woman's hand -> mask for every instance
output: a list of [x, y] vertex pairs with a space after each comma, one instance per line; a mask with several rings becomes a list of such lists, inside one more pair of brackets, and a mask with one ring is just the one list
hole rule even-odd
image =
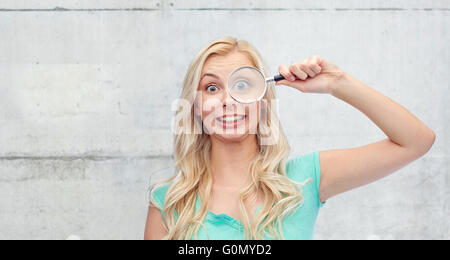
[[289, 66], [283, 64], [279, 66], [279, 73], [285, 77], [285, 80], [281, 80], [275, 83], [275, 85], [284, 85], [292, 87], [306, 93], [326, 93], [331, 94], [346, 73], [335, 65], [323, 59], [317, 55], [313, 55], [300, 63], [295, 63]]

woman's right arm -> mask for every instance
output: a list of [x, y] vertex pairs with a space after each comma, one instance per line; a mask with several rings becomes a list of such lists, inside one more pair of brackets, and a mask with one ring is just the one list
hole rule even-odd
[[160, 210], [150, 203], [145, 229], [144, 240], [160, 240], [165, 236], [167, 235], [167, 232], [165, 228]]

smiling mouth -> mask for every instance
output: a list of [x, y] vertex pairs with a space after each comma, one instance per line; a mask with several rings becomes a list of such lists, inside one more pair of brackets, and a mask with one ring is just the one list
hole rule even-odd
[[240, 121], [246, 118], [246, 115], [231, 115], [227, 116], [224, 116], [215, 118], [220, 122], [227, 123], [231, 122], [235, 122]]

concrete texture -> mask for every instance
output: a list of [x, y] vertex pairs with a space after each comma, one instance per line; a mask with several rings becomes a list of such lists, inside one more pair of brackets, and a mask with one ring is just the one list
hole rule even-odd
[[[300, 61], [314, 54], [318, 54], [404, 106], [434, 130], [437, 136], [435, 144], [426, 155], [378, 182], [353, 190], [330, 199], [320, 213], [316, 230], [316, 239], [449, 239], [449, 139], [450, 97], [449, 55], [450, 1], [405, 0], [401, 1], [251, 1], [158, 1], [141, 0], [121, 1], [88, 0], [39, 1], [12, 0], [0, 2], [0, 171], [0, 239], [142, 239], [147, 206], [146, 194], [149, 184], [172, 174], [171, 103], [179, 96], [184, 75], [190, 62], [199, 49], [217, 37], [229, 35], [250, 41], [258, 48], [272, 73], [277, 73], [278, 65]], [[280, 117], [292, 148], [291, 157], [312, 151], [359, 146], [386, 138], [383, 132], [360, 112], [349, 105], [328, 95], [304, 94], [287, 87], [279, 87], [278, 92]]]

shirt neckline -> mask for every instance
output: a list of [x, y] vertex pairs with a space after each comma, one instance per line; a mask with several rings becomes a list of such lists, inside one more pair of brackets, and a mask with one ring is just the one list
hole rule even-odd
[[[225, 222], [238, 229], [238, 230], [242, 229], [243, 225], [243, 223], [239, 220], [224, 213], [215, 214], [207, 208], [207, 219], [213, 222]], [[200, 199], [198, 194], [197, 193], [196, 202], [196, 207], [195, 211], [197, 211], [200, 206]], [[259, 205], [255, 211], [255, 216], [259, 212], [262, 206], [263, 205]]]

